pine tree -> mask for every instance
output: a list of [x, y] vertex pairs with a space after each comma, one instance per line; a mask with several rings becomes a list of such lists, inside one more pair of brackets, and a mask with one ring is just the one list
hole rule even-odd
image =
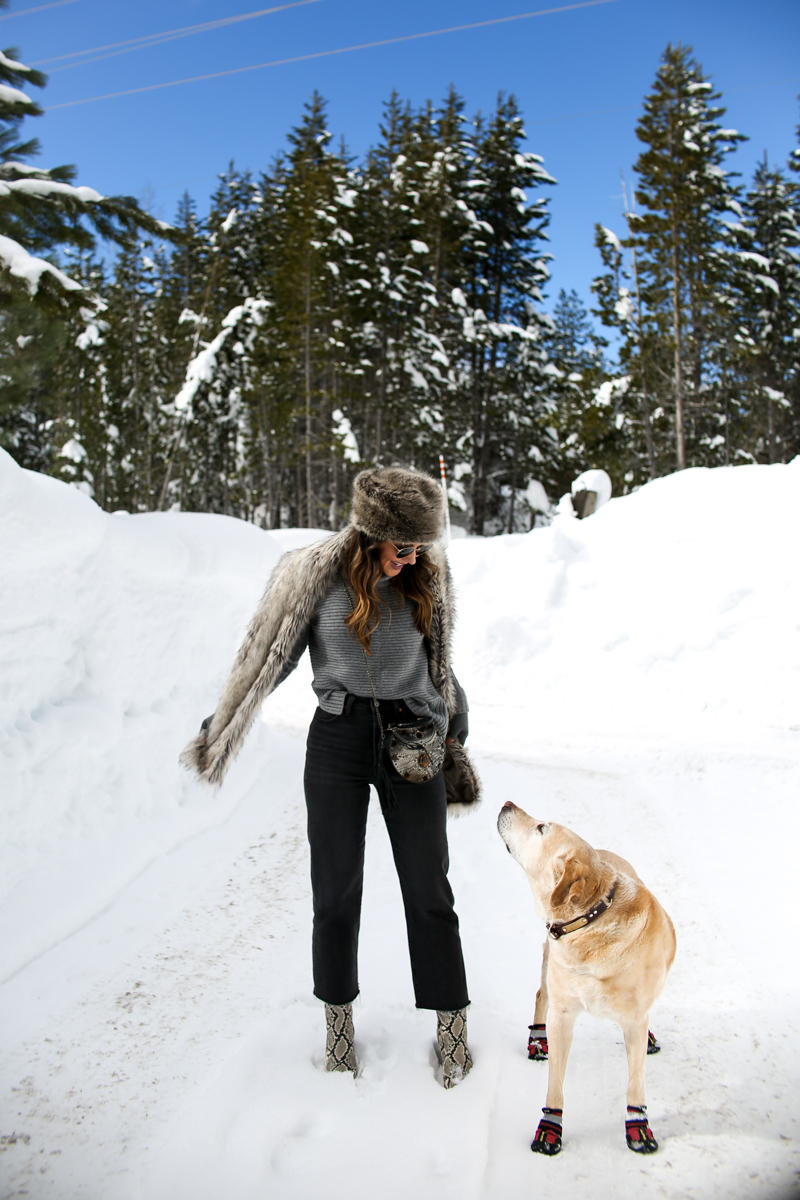
[[724, 129], [719, 122], [725, 110], [714, 103], [720, 98], [687, 47], [668, 45], [636, 131], [645, 148], [634, 167], [638, 178], [635, 194], [639, 212], [631, 217], [631, 246], [637, 251], [642, 313], [641, 335], [648, 348], [649, 375], [662, 404], [666, 409], [668, 379], [674, 408], [674, 451], [677, 468], [704, 457], [703, 446], [709, 444], [709, 428], [719, 416], [713, 381], [715, 348], [727, 325], [716, 303], [729, 269], [722, 248], [725, 236], [724, 215], [737, 209], [737, 191], [723, 165], [725, 157], [744, 138], [735, 131]]
[[580, 473], [599, 464], [611, 474], [615, 492], [625, 491], [625, 474], [628, 469], [627, 438], [623, 431], [623, 422], [616, 419], [624, 412], [618, 388], [607, 385], [608, 369], [603, 355], [608, 342], [597, 334], [582, 302], [574, 290], [567, 294], [562, 288], [552, 312], [553, 328], [545, 339], [549, 362], [548, 372], [550, 380], [548, 411], [545, 418], [551, 434], [551, 443], [542, 459], [539, 478], [554, 499], [569, 490], [572, 482]]
[[67, 277], [56, 265], [38, 256], [52, 251], [55, 247], [70, 245], [89, 253], [94, 247], [94, 237], [86, 222], [103, 238], [117, 240], [145, 227], [155, 233], [167, 228], [148, 216], [131, 197], [104, 198], [92, 188], [72, 186], [77, 169], [69, 165], [46, 170], [26, 166], [22, 161], [39, 154], [38, 140], [19, 141], [19, 126], [26, 116], [42, 116], [42, 110], [19, 86], [45, 87], [46, 76], [18, 61], [15, 48], [0, 53], [0, 193], [0, 302], [10, 297], [31, 295], [40, 304], [57, 310], [71, 303], [73, 308], [85, 304], [80, 283]]
[[[663, 357], [663, 347], [657, 324], [645, 319], [636, 248], [628, 237], [623, 243], [614, 231], [595, 224], [595, 241], [605, 272], [593, 280], [592, 288], [597, 300], [597, 308], [593, 310], [605, 327], [619, 329], [621, 336], [618, 353], [619, 374], [601, 394], [610, 415], [613, 407], [618, 437], [614, 471], [606, 466], [614, 481], [621, 471], [625, 485], [637, 485], [658, 475], [661, 467], [668, 470], [667, 455], [658, 451], [669, 442], [669, 423], [664, 405], [653, 408], [653, 399], [663, 388], [663, 374], [660, 368]], [[625, 249], [630, 254], [630, 263], [626, 267], [624, 259]], [[629, 223], [633, 215], [626, 205], [625, 215]]]
[[[24, 162], [40, 152], [37, 139], [21, 140], [20, 126], [25, 117], [42, 115], [42, 109], [21, 89], [25, 86], [44, 87], [47, 77], [18, 61], [16, 49], [0, 52], [0, 337], [0, 359], [9, 366], [14, 387], [5, 390], [0, 405], [0, 442], [26, 466], [54, 470], [91, 489], [91, 476], [82, 431], [86, 382], [77, 339], [87, 340], [90, 328], [98, 332], [103, 304], [93, 289], [101, 284], [101, 275], [92, 260], [96, 235], [121, 243], [140, 229], [163, 232], [168, 229], [141, 210], [135, 200], [125, 197], [107, 198], [88, 187], [74, 187], [75, 167], [65, 166], [43, 171]], [[60, 268], [58, 253], [75, 267], [70, 274]]]
[[526, 189], [555, 182], [544, 169], [540, 156], [520, 150], [525, 133], [515, 98], [500, 96], [492, 118], [487, 124], [479, 117], [474, 121], [470, 141], [474, 158], [470, 188], [470, 236], [465, 251], [464, 285], [462, 294], [466, 392], [469, 400], [470, 420], [464, 431], [464, 444], [471, 443], [471, 521], [473, 533], [483, 534], [488, 520], [498, 518], [505, 488], [512, 508], [516, 490], [528, 482], [524, 467], [540, 431], [534, 415], [537, 395], [541, 396], [546, 355], [540, 344], [547, 322], [536, 305], [542, 301], [542, 288], [548, 277], [547, 254], [539, 250], [549, 221], [546, 198], [538, 196], [529, 203]]
[[738, 325], [735, 341], [744, 386], [737, 413], [738, 444], [733, 453], [759, 461], [776, 462], [785, 461], [799, 450], [797, 416], [800, 412], [800, 214], [797, 205], [797, 191], [778, 168], [770, 168], [766, 160], [757, 167], [751, 188], [744, 199], [741, 221], [730, 227], [739, 264], [734, 279], [736, 294], [735, 314]]
[[[788, 164], [789, 169], [796, 173], [800, 173], [800, 144], [790, 153]], [[798, 140], [798, 143], [800, 143], [800, 124], [799, 124], [796, 131]]]
[[333, 412], [340, 410], [340, 388], [346, 372], [347, 348], [342, 338], [342, 305], [353, 235], [348, 227], [350, 210], [345, 156], [330, 152], [324, 100], [315, 92], [299, 126], [289, 135], [290, 152], [275, 174], [275, 215], [279, 236], [272, 268], [269, 315], [266, 330], [269, 348], [277, 367], [273, 379], [274, 396], [284, 411], [294, 401], [294, 443], [284, 467], [295, 474], [291, 503], [296, 523], [311, 526], [338, 523], [333, 487]]
[[444, 398], [452, 385], [448, 358], [440, 334], [446, 321], [441, 301], [458, 235], [453, 233], [454, 193], [459, 156], [459, 99], [451, 92], [448, 110], [438, 118], [429, 104], [416, 116], [393, 95], [386, 108], [379, 145], [370, 152], [356, 195], [358, 239], [353, 253], [360, 266], [351, 295], [356, 330], [362, 401], [359, 423], [365, 456], [379, 463], [394, 458], [431, 468], [430, 438], [443, 440]]
[[171, 442], [158, 499], [159, 507], [189, 507], [235, 515], [248, 515], [247, 484], [243, 470], [242, 438], [246, 423], [242, 391], [250, 366], [237, 326], [252, 311], [243, 307], [259, 294], [258, 240], [253, 231], [259, 189], [248, 173], [239, 173], [232, 164], [219, 178], [207, 220], [200, 224], [186, 200], [180, 205], [178, 219], [184, 233], [179, 252], [173, 255], [159, 310], [166, 337], [181, 348], [170, 382], [171, 397], [166, 409], [172, 419]]

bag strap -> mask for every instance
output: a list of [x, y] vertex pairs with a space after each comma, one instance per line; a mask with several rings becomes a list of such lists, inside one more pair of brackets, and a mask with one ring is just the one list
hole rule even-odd
[[[380, 746], [382, 751], [385, 740], [386, 733], [383, 724], [380, 712], [379, 705], [371, 674], [369, 670], [366, 651], [363, 644], [359, 638], [359, 643], [361, 647], [364, 660], [364, 663], [372, 694], [374, 708], [380, 732]], [[354, 612], [356, 606], [343, 572], [341, 572], [342, 582]]]

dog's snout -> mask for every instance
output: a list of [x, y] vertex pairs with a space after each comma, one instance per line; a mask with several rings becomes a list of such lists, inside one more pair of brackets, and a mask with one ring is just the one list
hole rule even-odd
[[517, 807], [510, 800], [503, 805], [498, 814], [497, 821], [497, 828], [501, 837], [506, 844], [506, 848], [510, 850], [507, 839], [510, 835], [514, 822], [514, 813]]

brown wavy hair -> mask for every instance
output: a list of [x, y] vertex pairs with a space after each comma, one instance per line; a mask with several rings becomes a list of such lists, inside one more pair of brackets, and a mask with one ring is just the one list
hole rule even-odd
[[[360, 531], [352, 528], [345, 550], [343, 574], [355, 600], [354, 611], [344, 620], [351, 634], [356, 636], [369, 655], [371, 638], [381, 619], [380, 601], [376, 588], [383, 575], [376, 544]], [[404, 604], [407, 599], [415, 606], [414, 619], [417, 630], [424, 636], [429, 636], [432, 622], [434, 597], [430, 585], [438, 570], [426, 554], [413, 565], [407, 564], [391, 584], [401, 595]]]

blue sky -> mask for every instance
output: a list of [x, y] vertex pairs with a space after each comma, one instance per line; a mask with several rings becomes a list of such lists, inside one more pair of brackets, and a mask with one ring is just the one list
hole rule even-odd
[[551, 190], [552, 302], [560, 287], [576, 288], [588, 303], [590, 282], [599, 265], [592, 243], [595, 220], [622, 233], [620, 168], [628, 174], [639, 150], [633, 128], [667, 42], [689, 42], [728, 104], [725, 123], [751, 138], [730, 161], [748, 179], [758, 158], [785, 163], [800, 119], [800, 4], [795, 0], [616, 0], [519, 20], [80, 104], [69, 102], [200, 75], [532, 11], [531, 0], [406, 0], [402, 5], [354, 0], [315, 0], [268, 15], [105, 58], [110, 51], [42, 63], [64, 55], [254, 11], [270, 0], [65, 0], [33, 12], [44, 0], [14, 0], [0, 18], [0, 45], [19, 47], [24, 61], [39, 63], [52, 74], [40, 102], [50, 110], [26, 127], [43, 142], [41, 165], [77, 164], [81, 181], [107, 194], [134, 194], [164, 220], [173, 217], [180, 192], [187, 188], [204, 212], [217, 174], [231, 161], [256, 171], [270, 163], [315, 87], [328, 99], [329, 127], [359, 157], [375, 142], [382, 106], [394, 88], [414, 105], [442, 98], [451, 82], [464, 97], [468, 113], [493, 108], [499, 90], [516, 93], [524, 114], [530, 149], [542, 155], [559, 185]]

